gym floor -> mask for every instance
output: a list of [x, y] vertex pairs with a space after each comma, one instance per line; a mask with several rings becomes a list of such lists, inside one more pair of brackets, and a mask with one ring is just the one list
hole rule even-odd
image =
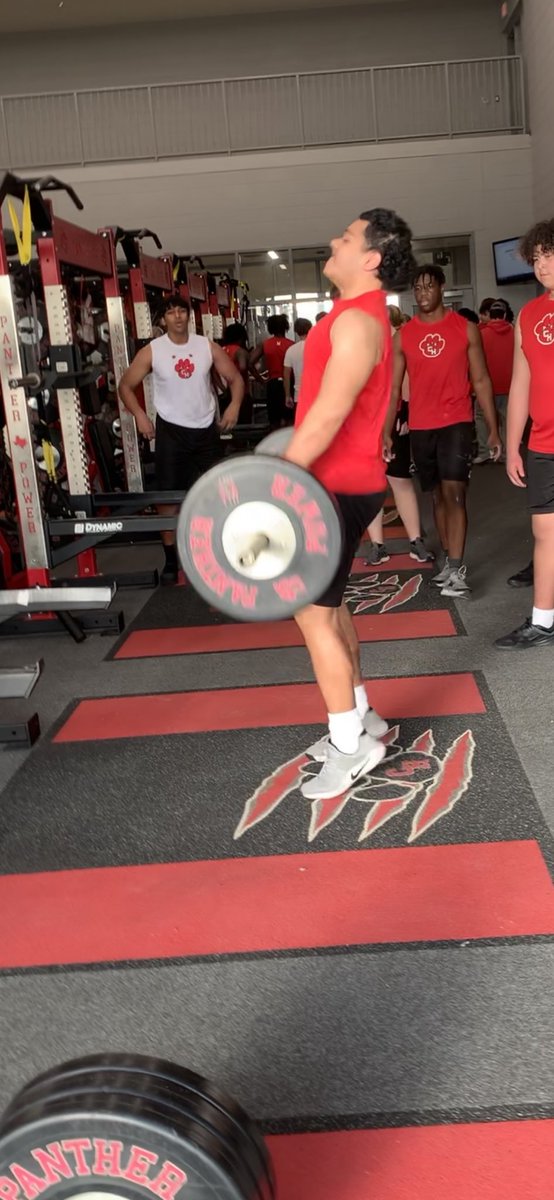
[[5, 1102], [27, 1080], [51, 1065], [97, 1050], [125, 1050], [171, 1058], [225, 1086], [262, 1124], [275, 1159], [281, 1200], [552, 1200], [554, 1189], [554, 1028], [552, 992], [554, 961], [554, 755], [551, 657], [548, 651], [500, 654], [491, 643], [528, 614], [531, 592], [507, 589], [506, 577], [529, 561], [531, 546], [525, 503], [498, 466], [486, 465], [473, 473], [468, 563], [473, 599], [455, 605], [435, 593], [427, 570], [408, 560], [401, 527], [389, 525], [391, 561], [375, 572], [357, 562], [350, 593], [363, 640], [362, 661], [376, 707], [391, 721], [389, 759], [350, 796], [309, 807], [296, 788], [309, 764], [303, 751], [319, 736], [324, 716], [305, 653], [290, 627], [235, 626], [212, 612], [186, 587], [118, 595], [128, 623], [119, 640], [91, 637], [79, 647], [66, 637], [0, 642], [0, 666], [43, 658], [46, 668], [28, 705], [39, 712], [43, 733], [34, 750], [0, 755], [0, 936], [1, 1088]]

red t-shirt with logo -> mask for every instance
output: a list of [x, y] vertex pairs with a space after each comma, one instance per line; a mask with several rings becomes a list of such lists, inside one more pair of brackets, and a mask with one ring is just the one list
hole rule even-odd
[[391, 333], [385, 296], [383, 290], [376, 290], [347, 301], [336, 301], [331, 312], [313, 327], [306, 341], [302, 382], [297, 405], [295, 425], [299, 427], [319, 394], [324, 373], [332, 352], [331, 331], [335, 320], [350, 307], [360, 309], [378, 321], [383, 327], [383, 354], [357, 398], [353, 408], [328, 448], [311, 466], [312, 473], [331, 491], [335, 493], [361, 495], [384, 491], [386, 486], [385, 466], [382, 455], [382, 436], [392, 385]]
[[282, 379], [284, 372], [284, 360], [287, 349], [295, 343], [287, 338], [272, 337], [265, 340], [263, 344], [263, 353], [269, 376], [270, 379]]
[[416, 316], [400, 329], [401, 346], [406, 360], [410, 388], [409, 417], [410, 429], [419, 430], [440, 428], [473, 420], [468, 358], [468, 325], [464, 318], [451, 311], [441, 320], [431, 324]]
[[539, 453], [554, 454], [554, 299], [547, 293], [523, 306], [520, 315], [520, 323], [522, 339], [522, 347], [530, 368], [529, 409], [532, 425], [528, 448]]

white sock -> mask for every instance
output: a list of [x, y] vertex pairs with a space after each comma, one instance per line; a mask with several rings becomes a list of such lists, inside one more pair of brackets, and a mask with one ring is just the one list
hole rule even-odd
[[341, 753], [352, 755], [358, 750], [360, 736], [363, 732], [363, 726], [357, 708], [347, 712], [341, 713], [328, 714], [330, 738], [331, 742]]
[[362, 721], [366, 715], [370, 708], [365, 686], [364, 684], [357, 685], [354, 690], [357, 711]]
[[532, 624], [538, 626], [548, 629], [551, 629], [554, 625], [554, 609], [544, 610], [539, 608], [533, 607], [532, 614]]

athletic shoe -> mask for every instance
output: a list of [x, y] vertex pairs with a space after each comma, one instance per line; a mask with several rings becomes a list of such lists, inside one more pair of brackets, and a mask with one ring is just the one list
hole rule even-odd
[[450, 576], [451, 572], [448, 556], [447, 556], [443, 567], [438, 574], [432, 577], [432, 582], [441, 588], [446, 582]]
[[479, 453], [473, 458], [473, 465], [482, 465], [486, 463], [491, 461], [489, 451], [485, 452]]
[[529, 617], [523, 624], [508, 635], [495, 641], [496, 648], [503, 650], [521, 650], [549, 644], [554, 645], [554, 627], [549, 629], [533, 624]]
[[421, 537], [410, 543], [410, 557], [418, 562], [423, 563], [430, 562], [435, 560], [435, 555], [427, 549]]
[[[389, 727], [386, 721], [379, 716], [373, 709], [369, 709], [362, 721], [365, 732], [373, 739], [378, 740], [385, 736]], [[329, 735], [328, 734], [309, 747], [306, 753], [317, 762], [324, 762], [331, 744]]]
[[368, 558], [364, 560], [366, 566], [372, 566], [389, 561], [391, 558], [383, 544], [373, 544]]
[[516, 588], [520, 588], [533, 586], [534, 580], [534, 565], [532, 560], [527, 566], [517, 573], [508, 578], [507, 583], [510, 587]]
[[166, 562], [160, 576], [160, 582], [162, 586], [174, 584], [178, 583], [178, 574], [179, 570], [177, 562], [174, 563]]
[[451, 571], [450, 575], [441, 589], [441, 595], [457, 598], [465, 598], [469, 597], [471, 590], [466, 580], [466, 569], [464, 565], [459, 568]]
[[383, 743], [372, 738], [364, 732], [360, 737], [357, 751], [353, 755], [342, 754], [331, 742], [321, 770], [317, 776], [306, 781], [301, 787], [301, 793], [307, 800], [329, 799], [344, 793], [361, 778], [374, 770], [386, 755], [386, 748]]

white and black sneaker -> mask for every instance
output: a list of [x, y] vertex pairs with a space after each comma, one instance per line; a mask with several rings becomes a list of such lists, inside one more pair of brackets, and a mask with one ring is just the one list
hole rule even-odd
[[[388, 731], [389, 727], [386, 721], [374, 710], [370, 708], [362, 720], [365, 732], [373, 739], [382, 739]], [[306, 753], [317, 762], [324, 762], [331, 744], [329, 734], [327, 734], [307, 749]]]
[[467, 582], [466, 575], [466, 566], [462, 566], [451, 571], [449, 576], [441, 589], [441, 595], [456, 598], [468, 598], [471, 594], [471, 590]]
[[446, 556], [444, 565], [435, 576], [432, 577], [432, 582], [441, 588], [450, 577], [451, 569], [448, 556]]
[[366, 566], [371, 566], [378, 565], [389, 561], [390, 557], [384, 544], [376, 544], [378, 543], [372, 545], [368, 558], [364, 560]]
[[357, 780], [374, 770], [386, 755], [386, 747], [382, 742], [372, 738], [365, 731], [360, 737], [357, 751], [351, 755], [342, 753], [330, 742], [320, 774], [308, 780], [301, 787], [301, 793], [308, 800], [330, 799], [345, 792], [355, 784]]

